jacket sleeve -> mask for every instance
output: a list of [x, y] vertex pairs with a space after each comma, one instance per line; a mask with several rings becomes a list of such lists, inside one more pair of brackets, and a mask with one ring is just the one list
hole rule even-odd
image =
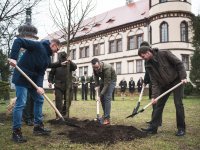
[[166, 51], [166, 56], [170, 63], [175, 67], [178, 72], [178, 74], [180, 79], [186, 79], [187, 76], [185, 68], [182, 61], [179, 59], [173, 54], [169, 51]]
[[104, 86], [101, 92], [101, 95], [104, 95], [108, 88], [111, 82], [111, 68], [112, 70], [111, 66], [110, 68], [105, 69], [104, 74], [104, 81], [103, 82]]
[[54, 83], [54, 80], [56, 71], [55, 67], [54, 69], [53, 67], [49, 73], [48, 78], [48, 82], [50, 83]]
[[158, 83], [154, 77], [149, 74], [150, 79], [152, 86], [152, 98], [156, 98], [162, 93], [160, 91], [160, 87]]
[[74, 62], [70, 61], [70, 71], [75, 71], [77, 68], [77, 66]]
[[29, 40], [20, 38], [16, 38], [18, 39], [15, 39], [13, 44], [12, 46], [11, 55], [10, 53], [10, 58], [13, 59], [17, 60], [18, 58], [19, 52], [21, 48], [23, 48], [27, 50], [32, 50], [36, 49], [36, 50], [38, 49], [38, 45], [39, 45], [37, 41]]

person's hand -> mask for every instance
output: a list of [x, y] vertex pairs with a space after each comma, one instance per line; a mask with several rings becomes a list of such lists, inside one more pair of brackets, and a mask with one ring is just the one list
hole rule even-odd
[[98, 87], [95, 87], [95, 91], [98, 91], [100, 88], [100, 86], [96, 86]]
[[185, 85], [187, 83], [187, 79], [183, 79], [181, 80]]
[[98, 97], [100, 96], [96, 97], [96, 101], [99, 101], [100, 103], [100, 97]]
[[157, 103], [157, 100], [153, 98], [151, 101], [153, 105]]
[[8, 59], [10, 65], [14, 67], [16, 66], [17, 62], [16, 60], [12, 59]]
[[48, 84], [49, 88], [52, 88], [52, 83], [50, 83]]
[[44, 89], [42, 87], [38, 87], [37, 89], [37, 93], [41, 95], [45, 94], [44, 93]]
[[68, 65], [66, 64], [71, 61], [67, 60], [62, 62], [61, 63], [62, 66]]

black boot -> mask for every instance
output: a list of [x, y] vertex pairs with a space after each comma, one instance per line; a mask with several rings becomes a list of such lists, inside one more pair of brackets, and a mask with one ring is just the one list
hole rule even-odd
[[157, 134], [157, 128], [155, 127], [149, 126], [149, 127], [145, 129], [146, 128], [141, 128], [141, 130], [147, 133], [152, 134]]
[[27, 142], [26, 137], [25, 139], [22, 135], [21, 128], [17, 128], [13, 130], [12, 136], [12, 140], [17, 143], [22, 143]]
[[42, 122], [40, 125], [35, 125], [33, 130], [33, 134], [36, 135], [50, 135], [51, 130], [47, 128], [44, 128], [44, 126]]
[[178, 129], [177, 133], [174, 135], [179, 136], [184, 136], [185, 134], [185, 130], [183, 129]]

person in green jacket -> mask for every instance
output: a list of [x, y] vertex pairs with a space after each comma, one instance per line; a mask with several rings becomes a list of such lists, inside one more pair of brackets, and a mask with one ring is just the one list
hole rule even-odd
[[115, 71], [110, 64], [109, 64], [99, 61], [99, 59], [95, 58], [91, 61], [92, 64], [94, 76], [95, 81], [95, 85], [96, 89], [100, 89], [100, 78], [102, 81], [103, 88], [101, 91], [99, 95], [98, 99], [101, 100], [103, 110], [104, 114], [102, 120], [102, 124], [107, 125], [111, 124], [110, 123], [110, 118], [111, 104], [112, 94], [116, 84], [117, 77]]

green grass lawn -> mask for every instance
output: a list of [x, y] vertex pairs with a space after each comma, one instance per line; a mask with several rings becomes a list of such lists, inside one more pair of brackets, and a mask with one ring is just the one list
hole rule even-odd
[[[63, 126], [59, 128], [46, 122], [47, 120], [55, 118], [55, 114], [45, 100], [44, 108], [43, 108], [45, 116], [44, 118], [44, 122], [47, 127], [51, 128], [52, 132], [51, 136], [47, 137], [41, 137], [32, 135], [32, 128], [25, 125], [23, 125], [22, 130], [24, 135], [28, 138], [28, 142], [23, 144], [16, 144], [11, 141], [11, 116], [4, 119], [0, 118], [0, 127], [0, 149], [5, 150], [17, 149], [21, 150], [25, 150], [38, 149], [36, 150], [50, 149], [57, 150], [61, 149], [87, 150], [94, 149], [101, 150], [99, 149], [120, 150], [135, 150], [133, 149], [142, 150], [182, 150], [200, 150], [200, 97], [189, 97], [186, 99], [184, 99], [184, 103], [186, 119], [186, 135], [183, 137], [176, 137], [175, 132], [177, 131], [176, 126], [175, 107], [171, 96], [165, 107], [163, 117], [163, 125], [158, 129], [158, 134], [154, 135], [149, 135], [144, 138], [138, 138], [131, 141], [118, 141], [114, 144], [100, 143], [96, 144], [86, 143], [82, 144], [69, 141], [71, 140], [66, 136], [59, 136], [58, 133], [69, 126]], [[133, 126], [140, 130], [141, 127], [145, 127], [147, 126], [145, 122], [150, 120], [151, 112], [152, 111], [151, 107], [147, 108], [144, 112], [134, 117], [135, 118], [125, 119], [127, 116], [131, 114], [133, 109], [136, 105], [138, 97], [133, 100], [131, 100], [127, 97], [125, 101], [122, 101], [120, 97], [115, 97], [116, 100], [112, 102], [111, 120], [113, 125]], [[73, 101], [71, 106], [70, 117], [74, 117], [78, 118], [82, 120], [86, 119], [93, 120], [96, 116], [96, 101]], [[0, 103], [0, 114], [5, 113], [7, 103]], [[148, 97], [143, 97], [141, 108], [149, 102]], [[50, 99], [54, 99], [52, 94], [48, 94]]]

